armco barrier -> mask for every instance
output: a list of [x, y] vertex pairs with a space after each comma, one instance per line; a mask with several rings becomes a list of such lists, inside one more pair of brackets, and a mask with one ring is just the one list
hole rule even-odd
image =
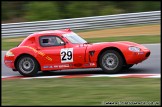
[[80, 18], [76, 18], [57, 20], [39, 21], [30, 22], [12, 23], [5, 24], [1, 24], [1, 29], [2, 29], [1, 33], [2, 37], [10, 37], [27, 36], [35, 32], [47, 30], [52, 30], [69, 28], [73, 30], [77, 30], [77, 31], [81, 30], [94, 29], [99, 29], [116, 27], [128, 25], [145, 24], [160, 23], [161, 17], [160, 18], [161, 11], [151, 11], [149, 12], [130, 13], [124, 14], [108, 15], [102, 16], [86, 17]]

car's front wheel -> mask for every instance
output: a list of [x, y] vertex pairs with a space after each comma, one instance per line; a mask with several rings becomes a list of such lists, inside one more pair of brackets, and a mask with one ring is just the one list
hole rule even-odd
[[35, 76], [37, 73], [39, 69], [39, 67], [38, 63], [33, 57], [29, 56], [21, 56], [18, 60], [16, 65], [19, 72], [21, 74], [24, 76]]
[[104, 71], [109, 74], [111, 74], [119, 72], [122, 68], [123, 62], [124, 62], [122, 57], [119, 52], [118, 52], [114, 50], [108, 50], [104, 52], [103, 52], [100, 57], [99, 60], [100, 67], [104, 70], [102, 71]]

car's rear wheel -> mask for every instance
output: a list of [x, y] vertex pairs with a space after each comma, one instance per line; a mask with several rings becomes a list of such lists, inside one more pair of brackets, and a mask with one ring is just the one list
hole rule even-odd
[[29, 56], [21, 56], [18, 60], [16, 65], [19, 72], [21, 74], [24, 76], [35, 76], [37, 73], [39, 69], [39, 67], [38, 63], [33, 57]]
[[111, 74], [119, 72], [122, 68], [123, 62], [124, 62], [122, 57], [119, 52], [118, 52], [114, 50], [108, 50], [104, 52], [103, 52], [100, 57], [99, 60], [100, 67], [104, 70], [103, 71], [109, 74]]

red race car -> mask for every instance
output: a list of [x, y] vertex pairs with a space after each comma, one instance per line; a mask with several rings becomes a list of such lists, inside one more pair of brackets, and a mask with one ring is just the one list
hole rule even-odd
[[131, 42], [125, 41], [111, 42], [89, 43], [80, 37], [69, 29], [64, 29], [66, 30], [62, 30], [44, 31], [35, 33], [30, 35], [22, 41], [20, 45], [16, 47], [9, 50], [6, 54], [4, 58], [4, 63], [9, 67], [13, 69], [13, 71], [17, 71], [21, 74], [25, 76], [34, 76], [36, 75], [38, 71], [45, 71], [43, 72], [50, 71], [66, 69], [89, 68], [102, 68], [102, 70], [109, 74], [116, 73], [122, 69], [123, 68], [129, 68], [133, 66], [133, 65], [141, 62], [148, 58], [150, 54], [150, 50], [143, 46], [139, 44]]

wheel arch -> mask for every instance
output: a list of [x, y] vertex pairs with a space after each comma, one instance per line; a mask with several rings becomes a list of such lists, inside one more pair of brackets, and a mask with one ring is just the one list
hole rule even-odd
[[35, 59], [37, 62], [39, 66], [39, 70], [41, 70], [39, 61], [34, 57], [31, 55], [26, 53], [22, 53], [24, 54], [21, 54], [18, 56], [17, 57], [15, 61], [14, 60], [14, 65], [17, 71], [17, 66], [16, 66], [18, 59], [22, 57], [23, 56], [29, 56]]
[[114, 50], [118, 52], [119, 52], [119, 53], [122, 57], [124, 61], [124, 64], [126, 64], [126, 60], [122, 52], [119, 48], [115, 47], [107, 47], [103, 49], [102, 49], [98, 55], [97, 60], [97, 67], [100, 67], [99, 59], [102, 54], [103, 53], [108, 50]]

